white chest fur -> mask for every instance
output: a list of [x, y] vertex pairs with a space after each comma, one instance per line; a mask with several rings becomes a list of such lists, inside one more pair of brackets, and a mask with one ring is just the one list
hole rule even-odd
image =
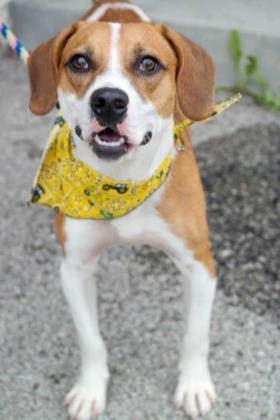
[[65, 226], [67, 241], [65, 245], [67, 254], [70, 251], [81, 253], [84, 249], [85, 255], [81, 256], [83, 260], [91, 255], [97, 255], [105, 249], [118, 244], [135, 245], [149, 245], [154, 246], [174, 256], [189, 254], [192, 259], [192, 253], [187, 251], [183, 241], [173, 234], [168, 225], [160, 216], [156, 208], [166, 184], [165, 184], [139, 207], [124, 217], [109, 221], [78, 220], [67, 218]]

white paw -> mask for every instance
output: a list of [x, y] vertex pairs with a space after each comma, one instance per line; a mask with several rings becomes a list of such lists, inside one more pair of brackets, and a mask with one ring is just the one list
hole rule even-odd
[[104, 412], [106, 405], [107, 379], [102, 381], [90, 384], [86, 384], [82, 382], [80, 382], [74, 386], [70, 392], [66, 395], [65, 399], [65, 403], [68, 407], [68, 412], [70, 420], [90, 420], [95, 418]]
[[204, 416], [206, 413], [210, 411], [215, 402], [217, 398], [214, 386], [211, 379], [210, 375], [207, 371], [202, 375], [196, 378], [193, 377], [193, 375], [187, 375], [185, 371], [184, 373], [180, 378], [176, 391], [175, 396], [175, 403], [177, 407], [184, 410], [186, 414], [192, 418], [196, 418], [200, 416]]

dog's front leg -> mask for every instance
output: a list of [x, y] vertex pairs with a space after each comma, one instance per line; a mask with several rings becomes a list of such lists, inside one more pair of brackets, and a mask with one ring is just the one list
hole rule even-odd
[[216, 393], [211, 378], [208, 365], [209, 339], [209, 331], [212, 306], [214, 299], [216, 287], [216, 282], [215, 278], [211, 277], [203, 264], [195, 260], [187, 263], [181, 259], [175, 261], [183, 276], [184, 296], [184, 314], [185, 318], [184, 335], [180, 365], [180, 375], [178, 384], [175, 395], [175, 402], [178, 407], [183, 408], [186, 413], [193, 418], [208, 412], [216, 399]]
[[109, 375], [107, 365], [107, 360], [106, 349], [98, 327], [96, 284], [94, 277], [94, 270], [96, 263], [96, 259], [85, 262], [80, 261], [79, 258], [72, 256], [66, 256], [61, 267], [61, 274], [63, 290], [69, 305], [70, 309], [78, 335], [81, 352], [81, 372], [77, 383], [66, 397], [65, 401], [69, 408], [69, 414], [71, 418], [87, 420], [99, 414], [104, 411], [106, 402], [106, 391]]
[[71, 256], [65, 258], [62, 264], [61, 269], [62, 284], [65, 296], [66, 296], [78, 335], [81, 352], [81, 372], [77, 383], [66, 397], [65, 401], [69, 408], [69, 415], [74, 419], [89, 419], [99, 414], [104, 411], [106, 402], [106, 391], [109, 375], [107, 365], [106, 349], [98, 327], [96, 288], [96, 283], [94, 277], [94, 268], [96, 264], [95, 260], [83, 263], [78, 259]]
[[71, 419], [80, 420], [88, 420], [98, 415], [104, 411], [106, 403], [106, 394], [109, 375], [107, 364], [107, 355], [105, 345], [99, 331], [98, 322], [96, 282], [94, 276], [97, 263], [98, 253], [102, 247], [101, 241], [98, 240], [98, 231], [92, 229], [90, 223], [82, 221], [66, 220], [65, 227], [67, 240], [64, 246], [65, 252], [65, 256], [61, 266], [61, 271], [62, 287], [70, 308], [71, 313], [78, 335], [81, 353], [81, 371], [77, 383], [66, 397], [65, 402], [69, 407], [69, 415]]

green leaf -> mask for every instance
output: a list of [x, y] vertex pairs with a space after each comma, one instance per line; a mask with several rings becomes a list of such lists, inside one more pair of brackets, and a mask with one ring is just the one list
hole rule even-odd
[[254, 95], [254, 96], [257, 101], [258, 102], [262, 105], [268, 108], [278, 112], [280, 111], [280, 96], [278, 95], [274, 95], [272, 91], [269, 89], [268, 89], [261, 93], [262, 94]]
[[260, 98], [263, 104], [267, 106], [271, 105], [272, 104], [274, 100], [274, 96], [272, 92], [271, 91], [267, 89], [260, 95]]
[[274, 95], [271, 91], [271, 95], [267, 99], [267, 106], [276, 111], [280, 111], [280, 96]]
[[259, 71], [259, 67], [258, 58], [255, 56], [247, 56], [247, 59], [248, 61], [245, 67], [247, 76], [251, 76], [257, 72]]
[[255, 56], [247, 56], [247, 63], [245, 67], [245, 71], [248, 78], [248, 81], [255, 82], [263, 91], [267, 90], [269, 86], [267, 81], [265, 79], [260, 72], [258, 58]]
[[280, 95], [274, 94], [270, 87], [268, 82], [262, 74], [260, 70], [258, 57], [252, 55], [248, 55], [246, 64], [243, 67], [243, 52], [241, 44], [241, 40], [239, 32], [237, 30], [230, 32], [230, 52], [234, 62], [235, 84], [233, 87], [229, 88], [224, 87], [219, 89], [219, 91], [238, 91], [251, 96], [255, 101], [268, 108], [275, 111], [280, 112]]
[[243, 55], [243, 53], [241, 45], [241, 41], [240, 36], [238, 31], [235, 30], [230, 32], [230, 51], [233, 59], [236, 63], [240, 62], [241, 59]]

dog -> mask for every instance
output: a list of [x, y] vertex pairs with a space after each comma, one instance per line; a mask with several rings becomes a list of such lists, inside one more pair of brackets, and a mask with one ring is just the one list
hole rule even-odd
[[59, 101], [63, 116], [72, 131], [76, 158], [95, 170], [113, 179], [138, 183], [149, 179], [168, 155], [172, 158], [171, 168], [166, 180], [141, 205], [122, 217], [109, 220], [79, 219], [68, 217], [60, 213], [56, 215], [56, 232], [64, 254], [61, 269], [61, 275], [63, 290], [69, 305], [78, 336], [81, 350], [81, 372], [77, 383], [66, 397], [70, 418], [78, 420], [90, 420], [105, 411], [109, 377], [106, 348], [98, 327], [96, 288], [94, 277], [98, 258], [103, 251], [115, 244], [148, 244], [164, 251], [181, 271], [184, 290], [184, 312], [185, 316], [184, 335], [179, 366], [179, 377], [174, 399], [176, 406], [192, 417], [207, 414], [217, 398], [208, 365], [210, 317], [217, 283], [216, 271], [209, 234], [204, 193], [188, 130], [182, 135], [184, 150], [178, 151], [174, 144], [173, 126], [188, 118], [197, 122], [211, 115], [214, 109], [215, 71], [213, 61], [201, 47], [167, 26], [153, 23], [140, 8], [124, 0], [97, 0], [83, 18], [34, 50], [28, 63], [31, 92], [30, 105], [31, 111], [38, 115], [48, 114]]

